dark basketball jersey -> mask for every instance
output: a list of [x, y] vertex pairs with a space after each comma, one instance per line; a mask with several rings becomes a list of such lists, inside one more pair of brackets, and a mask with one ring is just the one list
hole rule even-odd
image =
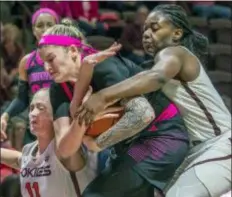
[[31, 94], [35, 94], [36, 92], [42, 88], [49, 88], [51, 84], [52, 80], [52, 79], [49, 73], [45, 71], [43, 62], [39, 56], [38, 52], [37, 51], [33, 51], [30, 55], [29, 59], [28, 59], [26, 67], [27, 71], [28, 79], [29, 87], [30, 85]]

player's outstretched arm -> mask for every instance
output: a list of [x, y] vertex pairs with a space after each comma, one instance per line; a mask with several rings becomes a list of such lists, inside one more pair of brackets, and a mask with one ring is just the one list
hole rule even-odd
[[149, 125], [154, 118], [155, 116], [154, 111], [152, 107], [147, 100], [143, 97], [136, 97], [129, 100], [123, 100], [121, 101], [125, 108], [125, 113], [119, 121], [112, 127], [107, 131], [100, 135], [96, 140], [97, 145], [102, 149], [112, 146], [117, 143], [135, 135], [141, 131]]
[[21, 163], [20, 165], [22, 154], [22, 153], [18, 151], [8, 149], [4, 148], [1, 148], [1, 155], [0, 153], [1, 163], [2, 163], [6, 165], [15, 169], [20, 169]]
[[161, 88], [164, 84], [174, 77], [181, 71], [183, 58], [183, 49], [178, 49], [177, 51], [175, 47], [170, 47], [161, 51], [155, 60], [155, 64], [151, 70], [144, 71], [113, 86], [104, 89], [99, 92], [106, 102], [109, 102], [116, 99], [121, 98], [126, 98], [151, 92], [156, 91]]

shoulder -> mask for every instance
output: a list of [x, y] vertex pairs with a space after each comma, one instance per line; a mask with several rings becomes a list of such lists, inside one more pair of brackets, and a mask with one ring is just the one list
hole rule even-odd
[[99, 74], [104, 74], [110, 72], [114, 73], [117, 72], [130, 72], [135, 70], [138, 71], [140, 70], [138, 66], [131, 61], [127, 59], [120, 56], [115, 56], [108, 58], [104, 61], [96, 65], [96, 67], [94, 69], [94, 75]]
[[159, 52], [157, 55], [159, 56], [166, 55], [177, 55], [175, 56], [184, 55], [186, 53], [186, 49], [184, 47], [180, 46], [170, 46], [172, 47], [167, 47], [163, 49], [160, 51]]
[[22, 150], [22, 156], [26, 156], [30, 154], [31, 149], [37, 144], [37, 141], [30, 143], [25, 145]]
[[106, 68], [108, 71], [109, 67], [111, 69], [112, 66], [110, 65], [117, 65], [118, 63], [118, 59], [115, 57], [110, 57], [105, 60], [97, 64], [94, 69], [94, 74], [95, 72], [104, 71]]
[[93, 87], [94, 91], [98, 91], [104, 88], [111, 86], [124, 80], [139, 72], [137, 69], [139, 68], [135, 66], [133, 66], [135, 65], [128, 60], [127, 60], [121, 57], [114, 56], [109, 58], [95, 66], [93, 76], [91, 83], [92, 87]]
[[155, 61], [156, 62], [160, 60], [176, 59], [177, 60], [181, 62], [184, 60], [189, 53], [188, 53], [187, 49], [183, 48], [185, 47], [177, 46], [173, 46], [171, 47], [167, 47], [158, 52], [154, 59]]
[[19, 69], [23, 69], [26, 70], [28, 65], [31, 58], [35, 52], [36, 51], [31, 51], [33, 52], [29, 53], [22, 57], [21, 61], [20, 59]]

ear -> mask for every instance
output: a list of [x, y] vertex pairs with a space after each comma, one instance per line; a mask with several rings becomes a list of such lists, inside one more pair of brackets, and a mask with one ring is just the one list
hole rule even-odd
[[182, 38], [183, 34], [183, 30], [179, 28], [176, 28], [173, 33], [172, 38], [173, 42], [177, 42]]
[[70, 45], [68, 48], [68, 52], [70, 56], [71, 56], [74, 61], [75, 62], [80, 52], [78, 48], [74, 45]]

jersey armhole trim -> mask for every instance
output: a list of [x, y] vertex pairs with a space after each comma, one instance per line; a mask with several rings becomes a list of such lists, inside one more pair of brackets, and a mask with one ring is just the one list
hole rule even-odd
[[33, 58], [36, 52], [37, 51], [34, 51], [30, 53], [28, 58], [26, 62], [26, 70], [28, 70], [29, 69]]

